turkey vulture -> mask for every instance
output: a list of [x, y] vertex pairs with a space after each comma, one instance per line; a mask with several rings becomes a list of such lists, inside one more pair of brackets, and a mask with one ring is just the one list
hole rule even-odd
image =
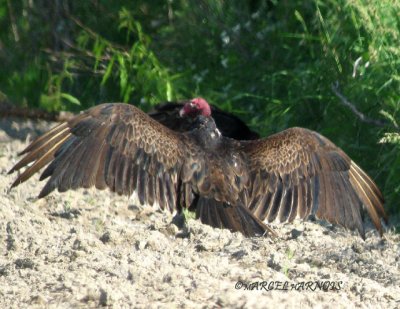
[[[211, 110], [210, 111], [217, 127], [223, 136], [233, 138], [239, 140], [251, 140], [260, 138], [258, 134], [250, 130], [246, 124], [237, 117], [229, 113], [223, 111], [215, 106], [210, 105]], [[183, 108], [184, 104], [188, 102], [183, 101], [178, 103], [173, 102], [169, 102], [162, 104], [156, 106], [154, 110], [150, 111], [148, 115], [170, 129], [180, 132], [184, 132], [189, 131], [192, 127], [193, 117], [182, 117], [178, 114]]]
[[61, 192], [81, 187], [88, 188], [94, 186], [99, 189], [108, 188], [119, 194], [131, 195], [135, 191], [138, 195], [140, 203], [152, 205], [156, 203], [163, 209], [180, 212], [184, 208], [195, 209], [197, 218], [209, 225], [241, 232], [248, 237], [268, 232], [275, 233], [265, 224], [273, 221], [290, 222], [297, 218], [306, 218], [311, 214], [350, 229], [357, 229], [364, 239], [365, 235], [361, 213], [362, 207], [366, 209], [378, 231], [382, 234], [381, 218], [387, 221], [383, 206], [383, 196], [373, 181], [339, 148], [318, 133], [302, 128], [291, 128], [266, 138], [257, 140], [239, 141], [222, 136], [212, 117], [208, 103], [202, 97], [186, 102], [180, 112], [181, 116], [193, 118], [192, 127], [189, 131], [182, 133], [169, 129], [132, 105], [116, 103], [98, 105], [57, 126], [34, 141], [21, 153], [26, 155], [11, 169], [9, 173], [28, 166], [17, 178], [11, 188], [25, 181], [44, 166], [48, 165], [39, 180], [49, 178], [38, 197], [45, 197], [56, 188]]

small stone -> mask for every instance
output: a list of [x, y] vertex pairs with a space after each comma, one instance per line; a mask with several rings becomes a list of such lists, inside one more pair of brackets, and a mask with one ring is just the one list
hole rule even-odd
[[197, 244], [195, 247], [196, 251], [198, 252], [202, 252], [207, 251], [207, 248], [202, 244]]
[[358, 243], [353, 243], [352, 247], [351, 247], [353, 251], [359, 254], [364, 252], [364, 249], [362, 245]]
[[110, 242], [111, 238], [111, 235], [109, 231], [108, 231], [104, 233], [100, 238], [101, 241], [105, 244], [109, 242]]
[[293, 230], [292, 228], [291, 235], [292, 239], [296, 239], [304, 232], [300, 230], [294, 228]]
[[239, 251], [234, 252], [231, 256], [236, 259], [240, 260], [241, 259], [246, 255], [248, 255], [247, 251], [243, 250], [239, 250]]
[[26, 268], [32, 269], [34, 268], [34, 264], [32, 260], [28, 258], [26, 258], [16, 259], [15, 264], [17, 269], [28, 269]]
[[46, 304], [46, 300], [43, 296], [39, 294], [39, 295], [32, 296], [30, 300], [31, 304], [34, 305], [40, 305], [42, 306]]
[[108, 294], [105, 290], [101, 289], [100, 290], [99, 305], [102, 306], [107, 306], [109, 303], [108, 298]]
[[75, 239], [74, 243], [73, 241], [72, 249], [75, 250], [83, 250], [84, 248], [82, 243], [81, 240], [77, 239]]
[[135, 246], [136, 250], [140, 251], [144, 249], [145, 249], [146, 243], [144, 240], [138, 240], [137, 242], [136, 240]]
[[267, 266], [277, 271], [280, 271], [282, 269], [281, 265], [278, 265], [280, 264], [276, 262], [274, 257], [273, 254], [267, 263]]
[[9, 274], [8, 265], [3, 265], [5, 266], [0, 266], [0, 277], [4, 276], [8, 276]]
[[168, 274], [164, 276], [162, 281], [165, 283], [170, 283], [172, 282], [172, 278], [171, 274]]
[[16, 242], [14, 236], [13, 228], [12, 227], [11, 222], [8, 222], [6, 227], [7, 237], [6, 241], [7, 243], [7, 250], [10, 251], [15, 250], [16, 248]]

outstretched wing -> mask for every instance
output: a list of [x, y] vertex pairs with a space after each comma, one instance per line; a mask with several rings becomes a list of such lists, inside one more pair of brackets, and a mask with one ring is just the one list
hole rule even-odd
[[[251, 130], [243, 121], [234, 115], [223, 111], [214, 106], [211, 106], [212, 115], [217, 127], [223, 136], [239, 140], [251, 140], [259, 138], [259, 135]], [[180, 117], [178, 112], [182, 109], [185, 102], [177, 103], [168, 102], [168, 103], [157, 105], [154, 110], [147, 114], [170, 129], [180, 132], [185, 132], [190, 130], [193, 128], [192, 119], [189, 117]]]
[[116, 193], [130, 195], [136, 190], [142, 204], [147, 203], [151, 205], [157, 200], [161, 208], [175, 209], [177, 197], [178, 171], [182, 163], [184, 146], [180, 134], [163, 126], [132, 105], [120, 103], [110, 103], [96, 106], [57, 126], [34, 141], [21, 153], [26, 155], [10, 171], [10, 173], [29, 165], [18, 177], [12, 185], [13, 187], [25, 181], [43, 167], [49, 164], [42, 174], [40, 180], [50, 177], [38, 197], [44, 197], [57, 188], [60, 192], [81, 187], [88, 188], [94, 186], [99, 189], [109, 188]]
[[358, 166], [339, 148], [326, 138], [315, 132], [301, 128], [291, 128], [262, 140], [245, 142], [241, 142], [241, 148], [249, 156], [250, 176], [250, 184], [248, 190], [249, 208], [255, 216], [266, 222], [277, 220], [281, 222], [292, 221], [296, 218], [305, 218], [312, 214], [319, 218], [344, 226], [350, 229], [357, 229], [364, 238], [365, 233], [361, 213], [362, 206], [366, 209], [376, 227], [382, 235], [381, 217], [386, 221], [388, 220], [383, 207], [384, 200], [380, 190], [367, 174]]

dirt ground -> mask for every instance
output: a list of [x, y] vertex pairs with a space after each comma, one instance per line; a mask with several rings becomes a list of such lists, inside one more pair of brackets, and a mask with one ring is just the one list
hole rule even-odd
[[8, 192], [8, 188], [16, 175], [7, 175], [7, 171], [18, 161], [17, 152], [21, 151], [33, 137], [51, 127], [52, 123], [4, 119], [0, 120], [0, 308], [93, 308], [102, 306], [113, 308], [188, 308], [221, 307], [248, 308], [282, 307], [293, 308], [324, 307], [351, 308], [400, 308], [400, 235], [394, 233], [390, 227], [382, 239], [369, 227], [366, 242], [356, 234], [341, 228], [318, 222], [297, 222], [276, 227], [280, 237], [276, 239], [262, 238], [245, 238], [240, 234], [212, 228], [190, 219], [182, 228], [172, 222], [172, 215], [138, 205], [133, 201], [106, 191], [84, 190], [55, 193], [40, 201], [36, 198], [43, 184], [36, 177]]

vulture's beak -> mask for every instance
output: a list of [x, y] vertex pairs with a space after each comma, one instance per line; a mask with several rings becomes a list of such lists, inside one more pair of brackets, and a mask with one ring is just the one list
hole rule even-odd
[[189, 102], [184, 104], [184, 105], [181, 110], [180, 108], [179, 114], [181, 118], [182, 117], [186, 115], [192, 115], [192, 113], [195, 113], [198, 109], [197, 105], [191, 101]]

